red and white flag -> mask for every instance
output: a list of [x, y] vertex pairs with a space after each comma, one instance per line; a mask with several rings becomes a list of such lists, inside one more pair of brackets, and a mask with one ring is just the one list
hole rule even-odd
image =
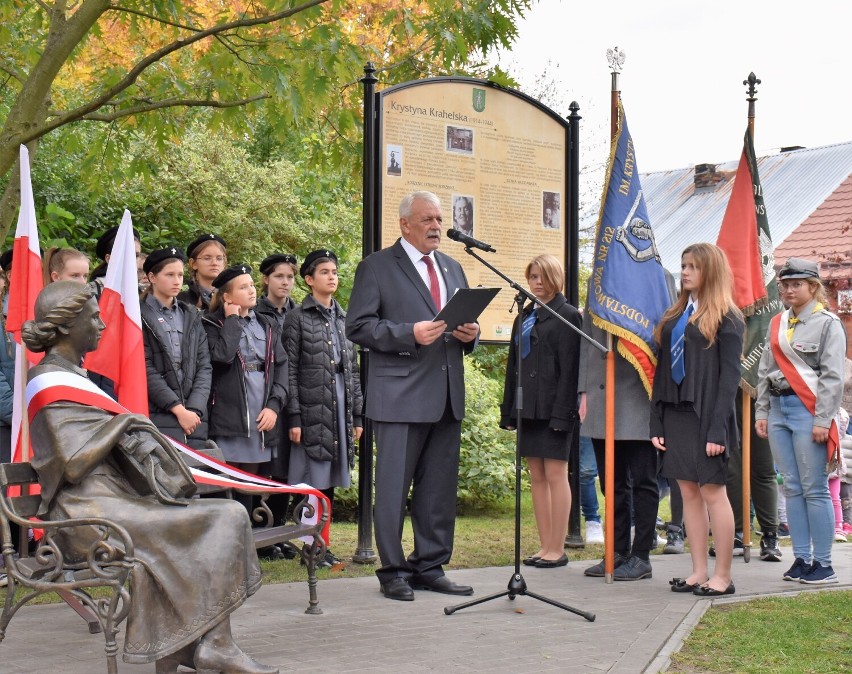
[[141, 320], [134, 237], [130, 212], [125, 210], [111, 253], [100, 301], [101, 318], [106, 326], [97, 349], [86, 356], [84, 367], [111, 379], [114, 383], [117, 401], [133, 413], [148, 415], [147, 380]]
[[13, 261], [8, 293], [9, 300], [6, 327], [17, 344], [15, 356], [15, 381], [13, 401], [12, 435], [13, 461], [28, 461], [31, 455], [29, 442], [24, 446], [21, 424], [23, 419], [24, 399], [29, 363], [36, 364], [43, 356], [29, 352], [21, 343], [21, 328], [25, 322], [34, 318], [35, 299], [43, 287], [43, 276], [29, 161], [29, 151], [21, 144], [19, 162], [21, 194], [20, 198], [21, 204], [17, 224], [13, 249]]

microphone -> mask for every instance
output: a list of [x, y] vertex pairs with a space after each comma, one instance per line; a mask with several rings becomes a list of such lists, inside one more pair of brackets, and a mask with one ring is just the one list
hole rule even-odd
[[488, 244], [478, 240], [455, 229], [450, 229], [446, 231], [449, 238], [464, 244], [469, 248], [476, 248], [488, 252], [496, 252], [496, 250]]

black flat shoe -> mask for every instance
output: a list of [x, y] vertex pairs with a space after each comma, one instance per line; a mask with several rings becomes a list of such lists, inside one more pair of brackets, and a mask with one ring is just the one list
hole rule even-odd
[[523, 558], [522, 563], [527, 566], [535, 566], [537, 561], [541, 559], [539, 556], [530, 556], [524, 559]]
[[563, 554], [561, 557], [555, 560], [549, 560], [541, 558], [537, 560], [534, 564], [535, 567], [540, 568], [555, 568], [565, 566], [567, 565], [569, 560], [567, 555]]
[[700, 583], [691, 584], [687, 583], [685, 579], [681, 578], [674, 578], [669, 582], [672, 592], [681, 593], [693, 593], [696, 589], [701, 587]]
[[713, 597], [718, 596], [731, 595], [735, 593], [735, 587], [732, 581], [724, 591], [717, 590], [707, 585], [700, 585], [693, 590], [694, 595], [702, 597]]

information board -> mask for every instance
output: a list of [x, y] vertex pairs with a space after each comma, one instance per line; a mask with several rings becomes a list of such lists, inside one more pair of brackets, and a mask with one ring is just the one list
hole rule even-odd
[[[455, 228], [494, 247], [497, 253], [482, 253], [490, 263], [518, 282], [525, 284], [524, 270], [531, 257], [547, 252], [557, 257], [565, 268], [568, 194], [567, 168], [568, 122], [526, 96], [476, 80], [439, 78], [392, 87], [377, 94], [378, 135], [379, 239], [382, 248], [390, 246], [400, 237], [398, 207], [400, 200], [411, 191], [428, 190], [441, 197], [445, 229]], [[443, 236], [440, 249], [462, 263], [470, 285], [504, 287], [480, 318], [481, 340], [502, 342], [509, 339], [514, 316], [510, 311], [515, 293], [499, 277], [464, 252], [464, 246]]]

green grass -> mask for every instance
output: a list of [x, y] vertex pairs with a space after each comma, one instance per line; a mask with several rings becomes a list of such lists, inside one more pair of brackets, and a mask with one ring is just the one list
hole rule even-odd
[[852, 610], [852, 590], [801, 593], [794, 597], [757, 599], [746, 603], [717, 606], [709, 609], [684, 643], [682, 650], [673, 656], [670, 672], [689, 673], [717, 673], [728, 672], [764, 674], [828, 674], [838, 672], [849, 672], [852, 667]]

